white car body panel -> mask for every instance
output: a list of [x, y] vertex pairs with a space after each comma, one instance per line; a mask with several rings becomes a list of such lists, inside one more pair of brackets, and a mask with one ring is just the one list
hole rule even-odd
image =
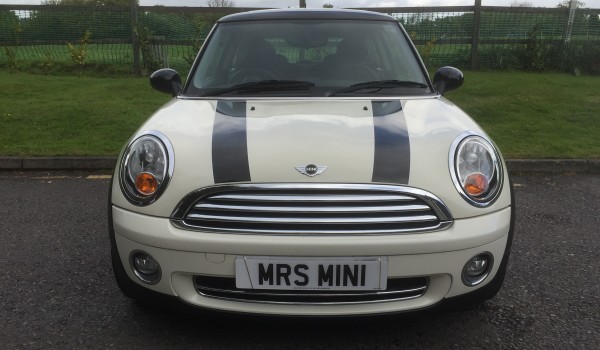
[[[251, 177], [253, 182], [328, 182], [361, 183], [371, 182], [372, 168], [374, 154], [373, 117], [369, 101], [329, 101], [304, 102], [253, 101], [247, 106], [256, 110], [248, 110], [248, 149]], [[327, 170], [321, 174], [312, 178], [297, 173], [293, 166], [303, 166], [308, 164], [327, 165]]]
[[[373, 125], [373, 115], [370, 106], [372, 100], [340, 99], [322, 99], [299, 101], [271, 100], [262, 99], [257, 101], [247, 100], [247, 114], [248, 156], [252, 182], [313, 182], [372, 183], [374, 146]], [[448, 162], [451, 142], [465, 130], [470, 130], [488, 138], [478, 125], [456, 106], [444, 98], [415, 99], [403, 98], [402, 102], [410, 143], [410, 172], [408, 186], [426, 190], [438, 196], [448, 207], [455, 218], [471, 217], [503, 209], [510, 205], [508, 179], [504, 181], [503, 195], [492, 205], [486, 208], [476, 208], [466, 203], [453, 187]], [[122, 208], [153, 216], [169, 217], [181, 199], [190, 192], [215, 184], [212, 166], [212, 139], [216, 107], [216, 100], [173, 100], [161, 109], [141, 127], [136, 136], [151, 130], [160, 130], [171, 142], [175, 151], [175, 169], [171, 183], [165, 192], [152, 206], [142, 207], [131, 204], [123, 195], [118, 187], [113, 187], [113, 203]], [[320, 175], [311, 178], [301, 174], [293, 167], [308, 164], [326, 165], [328, 169]]]
[[456, 220], [447, 230], [412, 234], [368, 235], [322, 235], [316, 234], [295, 235], [235, 234], [202, 232], [180, 229], [173, 226], [170, 221], [162, 218], [149, 217], [113, 207], [112, 211], [115, 222], [115, 230], [125, 238], [148, 245], [179, 251], [194, 251], [206, 253], [252, 255], [309, 256], [337, 256], [366, 255], [424, 254], [477, 247], [500, 239], [507, 234], [510, 216], [510, 208], [497, 212], [468, 219]]
[[[427, 234], [431, 244], [424, 245], [419, 239], [420, 235], [399, 235], [374, 238], [370, 236], [345, 237], [340, 241], [337, 237], [279, 236], [246, 236], [209, 234], [197, 232], [185, 232], [175, 229], [164, 219], [149, 219], [143, 216], [131, 216], [128, 212], [114, 213], [123, 217], [115, 218], [116, 222], [126, 223], [129, 228], [115, 228], [126, 236], [133, 235], [133, 241], [118, 234], [117, 239], [123, 261], [127, 261], [127, 251], [143, 249], [161, 262], [164, 278], [156, 285], [146, 287], [165, 294], [176, 296], [193, 305], [232, 311], [256, 313], [299, 315], [332, 315], [386, 313], [429, 307], [446, 298], [469, 292], [474, 289], [453, 281], [460, 281], [463, 263], [469, 258], [484, 250], [501, 257], [506, 246], [510, 209], [500, 212], [473, 219], [457, 220], [451, 228], [443, 232]], [[396, 277], [427, 275], [430, 279], [430, 287], [424, 296], [413, 300], [394, 302], [368, 303], [355, 305], [279, 305], [256, 303], [243, 303], [200, 296], [194, 288], [192, 279], [194, 275], [234, 276], [234, 265], [236, 256], [272, 254], [276, 250], [279, 256], [343, 256], [359, 252], [361, 256], [388, 256], [388, 277]], [[154, 232], [161, 237], [147, 240], [147, 244], [138, 243], [139, 237], [134, 232], [139, 232]], [[171, 249], [155, 248], [175, 239], [179, 241]], [[495, 264], [489, 276], [494, 276], [499, 266]], [[138, 282], [133, 274], [128, 270], [129, 277]], [[481, 227], [493, 227], [489, 233]], [[477, 287], [485, 287], [489, 279]], [[448, 244], [448, 236], [455, 242]], [[485, 240], [489, 243], [477, 245]], [[462, 246], [463, 250], [453, 250]]]

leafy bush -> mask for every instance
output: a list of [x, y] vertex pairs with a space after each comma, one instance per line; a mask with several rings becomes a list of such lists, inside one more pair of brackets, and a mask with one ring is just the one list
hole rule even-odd
[[519, 48], [517, 45], [497, 45], [487, 48], [480, 48], [479, 53], [480, 61], [484, 62], [483, 66], [494, 69], [508, 70], [519, 69], [520, 67], [520, 63], [518, 58]]
[[73, 62], [78, 65], [81, 66], [85, 65], [87, 54], [87, 46], [91, 41], [90, 39], [91, 33], [88, 29], [79, 41], [79, 45], [76, 46], [67, 41], [67, 45]]
[[548, 62], [549, 60], [547, 46], [541, 38], [541, 24], [537, 24], [528, 32], [525, 47], [518, 52], [518, 58], [521, 64], [521, 67], [526, 70], [537, 71], [544, 71], [548, 69]]
[[55, 63], [50, 53], [50, 52], [45, 51], [41, 61], [38, 64], [38, 66], [43, 73], [44, 75], [48, 75], [54, 67]]
[[595, 46], [593, 47], [584, 47], [580, 56], [574, 59], [576, 65], [582, 71], [587, 74], [594, 75], [600, 75], [600, 59], [599, 61], [600, 53], [600, 47]]
[[18, 68], [18, 63], [15, 52], [12, 48], [8, 47], [4, 47], [5, 55], [7, 58], [7, 66], [10, 72], [15, 72]]
[[146, 27], [140, 27], [136, 29], [136, 34], [139, 42], [140, 48], [142, 55], [142, 60], [143, 66], [148, 73], [164, 67], [165, 63], [163, 61], [163, 57], [160, 57], [160, 53], [156, 51], [156, 41], [159, 37], [154, 36], [153, 32]]

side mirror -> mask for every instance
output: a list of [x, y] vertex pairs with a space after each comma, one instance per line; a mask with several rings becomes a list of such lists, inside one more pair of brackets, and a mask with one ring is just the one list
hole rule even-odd
[[150, 79], [150, 83], [152, 87], [158, 91], [169, 94], [172, 94], [173, 97], [177, 96], [181, 90], [182, 86], [182, 81], [180, 76], [175, 70], [166, 68], [158, 70], [151, 74]]
[[462, 72], [458, 69], [453, 67], [446, 66], [439, 69], [436, 72], [433, 81], [434, 87], [442, 96], [446, 91], [450, 91], [458, 88], [462, 85], [464, 80], [464, 76]]

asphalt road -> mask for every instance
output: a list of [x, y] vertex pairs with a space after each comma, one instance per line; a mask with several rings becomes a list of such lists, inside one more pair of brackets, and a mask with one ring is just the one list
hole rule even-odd
[[112, 277], [106, 219], [107, 178], [89, 178], [87, 173], [0, 173], [0, 349], [60, 349], [83, 348], [149, 349], [192, 348], [215, 349], [293, 348], [306, 349], [340, 348], [361, 349], [411, 349], [415, 348], [458, 349], [600, 349], [600, 177], [583, 175], [545, 176], [514, 176], [518, 210], [517, 227], [513, 251], [504, 288], [495, 299], [474, 310], [406, 317], [402, 315], [379, 317], [331, 319], [266, 318], [226, 314], [202, 313], [194, 315], [147, 310], [122, 296]]

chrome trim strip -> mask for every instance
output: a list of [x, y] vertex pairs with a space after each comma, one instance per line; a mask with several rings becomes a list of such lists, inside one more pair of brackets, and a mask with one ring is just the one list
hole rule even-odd
[[346, 305], [369, 304], [403, 301], [409, 300], [416, 299], [423, 296], [425, 292], [418, 295], [413, 296], [379, 300], [343, 302], [291, 302], [269, 301], [264, 301], [241, 299], [230, 298], [226, 297], [216, 296], [205, 294], [197, 290], [198, 294], [204, 297], [215, 299], [237, 302], [250, 303], [263, 304], [286, 305], [305, 305], [309, 306], [314, 305]]
[[453, 223], [453, 221], [447, 221], [441, 222], [437, 225], [426, 228], [404, 229], [400, 231], [396, 229], [384, 230], [379, 229], [375, 230], [329, 230], [325, 229], [316, 231], [314, 230], [300, 230], [296, 229], [292, 230], [275, 230], [257, 229], [245, 231], [238, 229], [217, 228], [205, 227], [199, 227], [187, 224], [182, 220], [172, 220], [171, 223], [178, 228], [193, 231], [199, 231], [235, 234], [271, 234], [275, 235], [279, 234], [288, 236], [291, 235], [304, 235], [308, 234], [324, 236], [325, 235], [337, 236], [335, 235], [351, 234], [355, 236], [362, 235], [402, 234], [442, 231], [450, 227]]
[[406, 289], [394, 291], [365, 292], [361, 293], [321, 293], [302, 294], [294, 293], [281, 293], [263, 292], [260, 290], [256, 290], [252, 292], [249, 292], [241, 290], [230, 290], [206, 287], [195, 285], [197, 290], [211, 291], [215, 292], [235, 294], [268, 296], [297, 297], [307, 296], [308, 297], [340, 297], [366, 296], [387, 295], [412, 293], [426, 290], [427, 286], [410, 289]]
[[379, 201], [414, 201], [415, 199], [407, 196], [391, 195], [367, 195], [363, 196], [355, 195], [319, 195], [318, 197], [303, 195], [287, 195], [283, 196], [271, 195], [260, 196], [260, 195], [255, 196], [249, 195], [248, 196], [242, 195], [224, 195], [216, 195], [211, 197], [211, 199], [220, 200], [233, 200], [248, 201], [271, 202], [287, 202], [291, 201], [302, 202], [340, 202], [363, 201], [371, 202], [372, 201], [378, 202]]
[[[425, 277], [425, 285], [421, 287], [386, 291], [369, 291], [358, 293], [349, 293], [345, 294], [332, 292], [333, 293], [305, 294], [263, 292], [257, 289], [256, 293], [240, 290], [241, 291], [206, 287], [201, 286], [194, 281], [194, 288], [199, 295], [208, 298], [237, 302], [263, 304], [288, 305], [346, 305], [369, 304], [391, 302], [403, 301], [415, 299], [424, 296], [429, 288], [430, 281], [429, 277]], [[308, 302], [294, 301], [269, 301], [235, 298], [234, 295], [245, 295], [249, 297], [255, 295], [258, 297], [301, 297], [305, 296], [310, 297], [368, 297], [381, 296], [386, 299], [355, 301], [323, 301], [319, 302], [315, 301]], [[209, 292], [223, 293], [232, 294], [232, 297], [212, 295], [204, 293], [202, 290]], [[386, 298], [396, 294], [401, 295], [410, 293], [420, 293], [412, 296]]]

